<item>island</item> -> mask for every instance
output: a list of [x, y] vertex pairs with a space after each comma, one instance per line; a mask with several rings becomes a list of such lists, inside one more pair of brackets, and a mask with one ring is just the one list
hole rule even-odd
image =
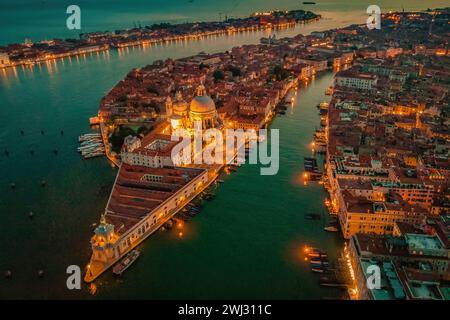
[[231, 35], [237, 33], [262, 30], [289, 28], [295, 27], [296, 24], [316, 21], [322, 17], [310, 11], [298, 10], [285, 11], [256, 12], [245, 18], [227, 18], [223, 21], [199, 22], [176, 24], [164, 23], [147, 26], [136, 26], [130, 29], [99, 32], [80, 33], [79, 39], [60, 39], [44, 40], [34, 43], [29, 39], [20, 44], [10, 44], [6, 46], [0, 46], [0, 68], [13, 67], [22, 65], [31, 66], [51, 60], [133, 46], [144, 46], [183, 40], [183, 41], [196, 40], [213, 35]]

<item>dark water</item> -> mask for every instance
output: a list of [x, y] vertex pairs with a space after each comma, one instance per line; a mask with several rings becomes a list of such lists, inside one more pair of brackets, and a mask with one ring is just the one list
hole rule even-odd
[[[182, 57], [204, 51], [210, 52], [223, 51], [244, 43], [256, 43], [265, 32], [241, 34], [233, 37], [214, 37], [196, 42], [181, 42], [145, 48], [133, 48], [56, 61], [34, 67], [0, 70], [0, 298], [71, 298], [90, 297], [85, 286], [81, 292], [69, 292], [65, 286], [67, 266], [73, 264], [85, 266], [90, 254], [89, 240], [92, 234], [91, 224], [97, 222], [104, 209], [116, 172], [105, 159], [83, 161], [76, 152], [78, 135], [89, 131], [88, 118], [96, 113], [101, 97], [133, 67], [143, 66], [157, 59]], [[188, 224], [181, 239], [173, 232], [154, 234], [142, 247], [143, 255], [121, 281], [107, 275], [98, 281], [98, 298], [319, 298], [323, 296], [335, 296], [336, 292], [322, 291], [302, 260], [298, 250], [307, 242], [325, 248], [332, 257], [342, 245], [337, 235], [324, 233], [322, 223], [303, 220], [303, 212], [323, 210], [323, 191], [317, 186], [302, 186], [300, 180], [303, 156], [308, 154], [314, 128], [319, 122], [315, 105], [324, 99], [323, 92], [332, 81], [332, 74], [326, 74], [319, 77], [306, 88], [301, 88], [292, 111], [274, 121], [272, 128], [280, 128], [280, 172], [274, 177], [260, 176], [258, 167], [246, 166], [227, 178], [225, 184], [220, 185], [217, 197], [205, 207], [201, 214]], [[286, 36], [345, 25], [348, 17], [335, 12], [328, 20], [279, 32], [277, 36]], [[47, 17], [50, 24], [38, 25], [36, 20], [27, 28], [32, 34], [53, 36], [52, 22], [50, 6], [39, 17]], [[0, 35], [0, 43], [14, 39], [20, 42], [24, 29], [17, 20], [16, 27]], [[2, 1], [0, 6], [21, 15], [27, 13], [9, 1]], [[118, 15], [128, 12], [133, 20], [139, 20], [134, 7], [113, 12]], [[4, 279], [3, 274], [7, 269], [13, 272], [13, 279]], [[4, 10], [0, 10], [0, 24], [5, 23]], [[43, 279], [36, 276], [39, 269], [46, 271]], [[28, 217], [30, 211], [34, 211], [34, 219]], [[46, 180], [46, 187], [41, 186], [41, 180]], [[15, 182], [15, 190], [9, 186]]]

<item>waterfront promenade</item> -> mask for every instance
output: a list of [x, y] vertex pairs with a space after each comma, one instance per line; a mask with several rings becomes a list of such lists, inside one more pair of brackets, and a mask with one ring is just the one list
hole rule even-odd
[[104, 122], [100, 121], [100, 131], [105, 149], [105, 154], [106, 156], [115, 166], [120, 167], [121, 163], [121, 160], [116, 157], [116, 156], [112, 154], [112, 152], [108, 138], [108, 130], [107, 126]]

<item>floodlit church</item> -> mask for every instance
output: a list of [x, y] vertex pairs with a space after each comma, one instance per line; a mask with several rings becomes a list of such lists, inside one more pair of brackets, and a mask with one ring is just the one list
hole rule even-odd
[[191, 102], [190, 105], [184, 100], [180, 92], [177, 93], [175, 99], [173, 100], [169, 97], [166, 103], [167, 117], [170, 122], [172, 130], [183, 129], [194, 130], [194, 123], [198, 121], [201, 123], [203, 130], [214, 128], [220, 129], [223, 125], [222, 121], [219, 117], [214, 102], [211, 97], [206, 94], [205, 86], [201, 85], [197, 88], [196, 95]]

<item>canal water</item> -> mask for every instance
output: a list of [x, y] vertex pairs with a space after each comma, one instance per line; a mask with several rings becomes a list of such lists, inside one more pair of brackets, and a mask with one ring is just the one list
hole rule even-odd
[[[276, 117], [271, 127], [280, 129], [280, 170], [276, 176], [260, 176], [258, 166], [247, 165], [225, 178], [225, 183], [218, 186], [216, 199], [206, 204], [200, 215], [185, 225], [181, 239], [175, 230], [156, 233], [140, 247], [143, 254], [122, 279], [114, 279], [109, 272], [97, 282], [98, 290], [95, 296], [90, 295], [85, 285], [79, 292], [66, 289], [66, 268], [70, 265], [85, 266], [90, 256], [89, 240], [93, 232], [92, 224], [98, 221], [107, 201], [117, 170], [105, 159], [82, 160], [76, 151], [78, 135], [89, 131], [88, 118], [96, 114], [100, 99], [134, 67], [140, 67], [159, 59], [184, 57], [201, 51], [210, 52], [224, 51], [245, 43], [257, 43], [266, 32], [248, 33], [232, 36], [213, 37], [194, 42], [180, 42], [143, 48], [138, 47], [49, 62], [40, 66], [0, 70], [0, 285], [0, 298], [158, 298], [242, 298], [309, 299], [339, 296], [339, 292], [319, 288], [317, 276], [311, 273], [301, 254], [302, 245], [309, 244], [324, 248], [332, 259], [341, 250], [342, 243], [338, 235], [323, 232], [324, 221], [305, 220], [303, 214], [324, 212], [322, 187], [312, 184], [304, 187], [301, 180], [303, 157], [309, 155], [313, 132], [319, 121], [316, 105], [325, 99], [324, 91], [333, 81], [332, 73], [321, 74], [305, 87], [300, 87], [293, 106], [284, 116]], [[281, 37], [342, 26], [354, 22], [349, 15], [330, 14], [322, 21], [276, 32]], [[7, 269], [13, 271], [11, 280], [2, 276]], [[20, 42], [22, 29], [18, 28], [14, 39]], [[12, 42], [10, 38], [1, 38], [0, 43]], [[44, 277], [38, 277], [38, 270], [44, 270]]]

